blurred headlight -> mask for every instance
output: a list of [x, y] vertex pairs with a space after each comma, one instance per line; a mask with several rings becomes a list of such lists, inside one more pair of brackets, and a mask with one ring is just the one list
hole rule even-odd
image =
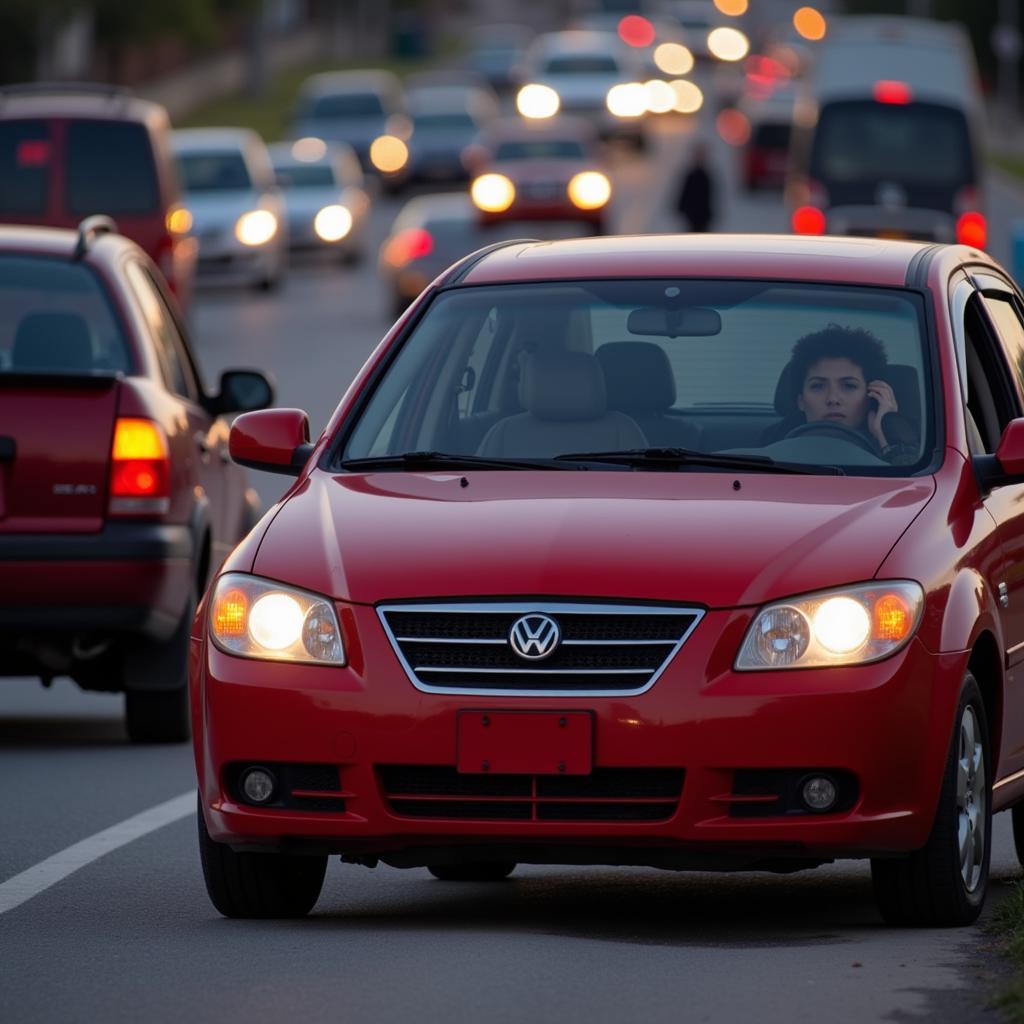
[[216, 647], [230, 654], [252, 658], [283, 661], [345, 665], [345, 652], [333, 603], [326, 598], [245, 574], [231, 573], [220, 577], [214, 587], [210, 602], [209, 633]]
[[924, 604], [924, 594], [919, 584], [909, 581], [884, 581], [810, 595], [791, 601], [778, 602], [761, 609], [748, 629], [735, 663], [736, 671], [750, 671], [863, 664], [880, 660], [900, 650], [910, 640], [920, 621]]
[[326, 242], [336, 242], [346, 237], [352, 228], [353, 220], [351, 213], [345, 206], [335, 204], [324, 207], [316, 215], [314, 219], [314, 229], [319, 238]]
[[606, 96], [606, 106], [613, 115], [623, 118], [628, 117], [639, 117], [647, 111], [647, 95], [644, 85], [638, 82], [617, 84], [610, 89]]
[[522, 87], [517, 94], [516, 103], [517, 109], [521, 116], [532, 119], [542, 119], [554, 116], [560, 108], [560, 98], [558, 94], [553, 88], [539, 84], [529, 84]]
[[515, 198], [515, 188], [512, 182], [503, 175], [495, 173], [487, 173], [474, 180], [471, 186], [471, 196], [474, 203], [481, 211], [496, 213], [503, 212], [511, 206]]
[[611, 194], [611, 185], [608, 178], [603, 173], [592, 171], [578, 173], [572, 178], [568, 186], [568, 194], [571, 201], [579, 208], [585, 210], [598, 209], [607, 203]]
[[408, 160], [408, 148], [402, 140], [396, 136], [390, 135], [382, 135], [375, 139], [370, 146], [369, 154], [371, 162], [378, 171], [387, 174], [396, 173], [404, 167]]
[[654, 51], [653, 58], [656, 66], [665, 74], [675, 76], [688, 74], [694, 67], [694, 58], [691, 51], [684, 45], [672, 42], [659, 44]]
[[646, 105], [649, 111], [656, 114], [669, 112], [674, 108], [676, 101], [676, 95], [674, 90], [668, 82], [661, 80], [653, 79], [645, 83]]
[[237, 221], [235, 227], [236, 238], [242, 243], [248, 246], [259, 246], [265, 244], [275, 236], [278, 226], [277, 220], [272, 212], [265, 210], [255, 210], [244, 213]]
[[185, 235], [191, 230], [193, 223], [193, 218], [190, 211], [186, 208], [181, 206], [177, 206], [168, 211], [166, 218], [166, 228], [171, 234], [180, 235]]
[[721, 27], [713, 30], [709, 33], [707, 41], [709, 49], [714, 56], [721, 60], [731, 62], [739, 61], [749, 53], [750, 45], [746, 35], [737, 29], [729, 27]]
[[327, 152], [326, 142], [319, 138], [310, 136], [298, 139], [292, 144], [291, 153], [294, 159], [301, 162], [315, 162], [323, 159]]
[[673, 91], [675, 98], [674, 110], [681, 113], [696, 113], [702, 106], [705, 99], [701, 90], [695, 83], [682, 79], [678, 79], [669, 83]]

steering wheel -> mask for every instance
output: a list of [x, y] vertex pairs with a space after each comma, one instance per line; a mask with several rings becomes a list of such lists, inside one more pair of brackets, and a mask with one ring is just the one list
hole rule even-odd
[[860, 432], [837, 420], [817, 420], [801, 424], [792, 429], [785, 435], [785, 439], [796, 438], [813, 434], [831, 435], [836, 439], [842, 440], [858, 446], [874, 455], [878, 455], [877, 451], [869, 438]]

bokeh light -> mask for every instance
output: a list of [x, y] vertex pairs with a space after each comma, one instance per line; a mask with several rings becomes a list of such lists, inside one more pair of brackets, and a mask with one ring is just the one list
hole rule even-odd
[[662, 80], [652, 79], [643, 84], [646, 95], [646, 106], [649, 111], [656, 114], [666, 113], [674, 109], [676, 98], [675, 92], [669, 83]]
[[805, 6], [798, 9], [793, 16], [793, 24], [795, 29], [800, 36], [811, 41], [818, 41], [825, 37], [827, 30], [827, 22], [823, 15], [816, 9], [809, 6]]
[[375, 168], [383, 173], [395, 173], [404, 167], [408, 159], [408, 149], [405, 143], [395, 136], [383, 135], [375, 139], [371, 144], [369, 152], [370, 159]]
[[647, 108], [647, 94], [644, 86], [637, 82], [617, 84], [610, 89], [606, 98], [606, 104], [610, 112], [617, 117], [638, 117], [645, 113]]
[[746, 13], [749, 5], [747, 0], [714, 0], [714, 4], [717, 10], [724, 15], [738, 17]]
[[711, 31], [708, 36], [708, 47], [712, 54], [720, 60], [732, 62], [741, 60], [749, 53], [750, 45], [747, 36], [742, 32], [734, 28], [720, 27]]
[[703, 105], [704, 97], [700, 88], [692, 82], [685, 80], [676, 80], [669, 83], [675, 95], [675, 101], [674, 110], [680, 113], [688, 114], [697, 112]]
[[749, 119], [740, 111], [734, 108], [726, 108], [719, 113], [716, 122], [716, 128], [721, 138], [728, 144], [734, 146], [743, 146], [749, 141], [751, 130]]
[[618, 34], [623, 41], [633, 47], [644, 47], [652, 45], [656, 37], [656, 32], [650, 21], [639, 15], [627, 15], [620, 20], [618, 27]]
[[658, 45], [654, 51], [653, 57], [655, 65], [664, 73], [668, 75], [686, 75], [694, 68], [694, 58], [691, 51], [685, 46], [678, 43], [668, 42]]
[[560, 98], [557, 92], [548, 86], [537, 84], [527, 84], [518, 92], [516, 101], [517, 109], [522, 116], [531, 119], [542, 119], [554, 116], [560, 108]]
[[293, 143], [291, 152], [294, 159], [301, 162], [314, 162], [322, 159], [327, 154], [327, 146], [324, 140], [311, 136], [298, 139]]

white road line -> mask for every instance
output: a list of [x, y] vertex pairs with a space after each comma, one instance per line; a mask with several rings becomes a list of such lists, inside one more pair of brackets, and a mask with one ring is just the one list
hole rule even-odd
[[0, 914], [7, 912], [44, 891], [76, 871], [112, 851], [154, 831], [194, 813], [196, 806], [196, 793], [192, 790], [138, 814], [68, 847], [0, 884]]

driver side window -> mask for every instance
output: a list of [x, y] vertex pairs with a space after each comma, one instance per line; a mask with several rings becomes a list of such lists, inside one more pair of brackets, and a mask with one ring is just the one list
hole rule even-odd
[[1003, 431], [1010, 420], [1021, 414], [999, 344], [981, 310], [980, 297], [974, 296], [968, 304], [965, 315], [966, 361], [968, 388], [966, 405], [968, 440], [974, 454], [994, 453]]

